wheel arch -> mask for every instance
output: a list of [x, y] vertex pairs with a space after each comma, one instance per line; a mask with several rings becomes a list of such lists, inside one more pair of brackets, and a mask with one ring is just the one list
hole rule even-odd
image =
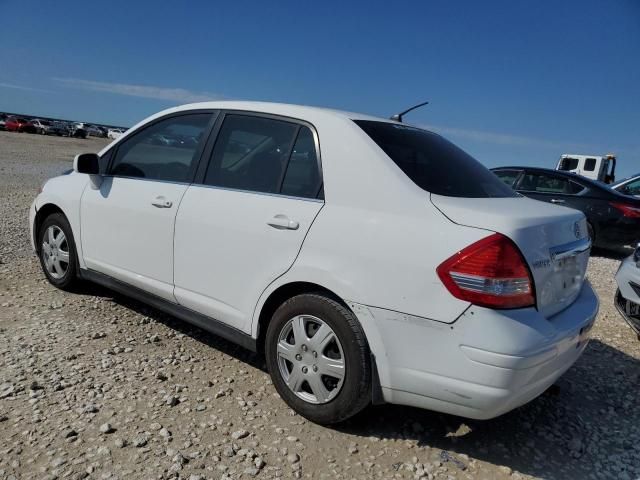
[[[262, 304], [257, 318], [256, 351], [263, 356], [265, 349], [265, 340], [268, 323], [278, 307], [288, 299], [304, 293], [320, 293], [334, 300], [353, 313], [363, 329], [370, 353], [370, 361], [372, 377], [371, 392], [371, 400], [373, 404], [380, 404], [384, 403], [379, 372], [381, 366], [376, 357], [371, 340], [378, 346], [379, 353], [385, 354], [378, 339], [369, 336], [378, 337], [379, 333], [370, 331], [371, 325], [364, 325], [360, 317], [354, 311], [350, 303], [332, 290], [317, 283], [306, 281], [291, 281], [278, 286], [273, 290]], [[386, 373], [386, 365], [381, 367]]]
[[264, 353], [264, 343], [266, 334], [267, 326], [271, 318], [279, 306], [287, 300], [297, 295], [308, 293], [319, 293], [331, 298], [350, 310], [351, 310], [346, 301], [330, 289], [316, 283], [304, 281], [292, 281], [278, 286], [275, 290], [271, 292], [261, 306], [257, 319], [257, 330], [256, 334], [257, 348], [260, 353]]
[[37, 210], [34, 222], [33, 234], [34, 238], [34, 245], [37, 253], [40, 254], [40, 246], [38, 240], [40, 232], [40, 227], [46, 218], [52, 214], [57, 213], [64, 215], [68, 222], [69, 219], [63, 210], [57, 205], [53, 203], [46, 203]]

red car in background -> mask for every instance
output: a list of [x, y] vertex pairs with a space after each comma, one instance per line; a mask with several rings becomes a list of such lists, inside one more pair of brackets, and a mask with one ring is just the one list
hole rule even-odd
[[7, 117], [4, 123], [4, 128], [9, 132], [24, 132], [26, 127], [28, 129], [29, 122], [23, 118], [15, 117]]

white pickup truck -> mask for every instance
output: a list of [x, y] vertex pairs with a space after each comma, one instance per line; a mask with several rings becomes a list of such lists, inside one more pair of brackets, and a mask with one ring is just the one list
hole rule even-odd
[[595, 180], [610, 184], [615, 180], [615, 176], [616, 156], [609, 154], [603, 156], [595, 155], [562, 154], [557, 164], [556, 170], [571, 172]]

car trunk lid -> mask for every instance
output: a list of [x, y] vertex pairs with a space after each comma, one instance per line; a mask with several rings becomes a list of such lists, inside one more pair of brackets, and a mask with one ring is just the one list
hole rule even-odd
[[431, 194], [431, 201], [440, 211], [454, 223], [500, 233], [510, 238], [519, 248], [528, 264], [535, 284], [537, 308], [545, 317], [549, 318], [573, 303], [580, 293], [584, 280], [588, 263], [591, 242], [588, 236], [586, 220], [583, 213], [576, 210], [548, 204], [523, 197], [513, 198], [469, 198], [453, 197]]

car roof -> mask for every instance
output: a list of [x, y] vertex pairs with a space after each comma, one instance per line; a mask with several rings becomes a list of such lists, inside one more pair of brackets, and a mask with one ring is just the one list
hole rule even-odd
[[609, 186], [601, 182], [587, 178], [578, 174], [540, 167], [518, 166], [505, 166], [503, 167], [497, 167], [491, 168], [492, 171], [501, 170], [526, 170], [532, 172], [543, 173], [565, 178], [597, 188], [609, 190]]
[[166, 110], [162, 114], [199, 109], [216, 109], [239, 110], [265, 113], [269, 113], [297, 118], [306, 119], [318, 116], [331, 116], [345, 119], [356, 120], [367, 120], [380, 121], [390, 123], [398, 123], [387, 119], [364, 114], [322, 107], [270, 102], [224, 100], [226, 101], [216, 101], [202, 102], [183, 105]]

